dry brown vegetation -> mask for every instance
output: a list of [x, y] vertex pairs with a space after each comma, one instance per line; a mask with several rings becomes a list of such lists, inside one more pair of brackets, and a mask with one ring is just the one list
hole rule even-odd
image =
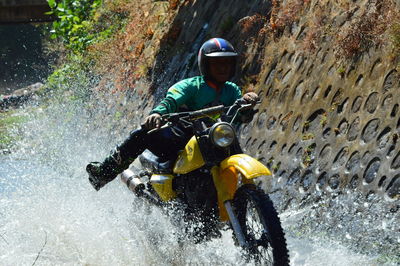
[[336, 38], [336, 56], [340, 58], [353, 58], [368, 50], [370, 48], [374, 46], [378, 47], [386, 43], [384, 34], [385, 35], [396, 16], [394, 1], [386, 0], [375, 3], [366, 8], [362, 15], [351, 22], [351, 24], [338, 34]]
[[189, 1], [183, 1], [170, 0], [170, 2], [145, 0], [135, 1], [120, 0], [118, 1], [105, 1], [107, 12], [112, 12], [124, 14], [127, 18], [126, 24], [121, 32], [117, 33], [113, 39], [92, 45], [89, 49], [89, 53], [96, 59], [96, 71], [103, 77], [98, 88], [101, 90], [110, 86], [107, 84], [112, 83], [114, 90], [118, 91], [132, 89], [137, 81], [146, 77], [150, 68], [152, 67], [159, 44], [165, 41], [165, 39], [173, 39], [176, 34], [176, 30], [170, 23], [173, 13], [177, 9], [179, 4], [185, 4]]
[[329, 16], [327, 9], [325, 5], [315, 5], [314, 9], [308, 22], [307, 21], [307, 26], [305, 30], [304, 38], [302, 38], [302, 43], [300, 44], [303, 49], [308, 52], [315, 52], [321, 45], [324, 40], [324, 37], [330, 36], [332, 32], [332, 20]]
[[400, 58], [400, 15], [392, 24], [389, 31], [389, 36], [392, 43], [393, 51], [393, 56], [396, 58]]
[[305, 9], [309, 6], [311, 0], [293, 0], [289, 1], [284, 5], [282, 5], [280, 0], [272, 0], [272, 9], [270, 19], [270, 28], [274, 33], [279, 35], [286, 27], [291, 27], [293, 23], [298, 22], [303, 11]]
[[[308, 20], [302, 22], [304, 29], [302, 29], [301, 36], [296, 36], [300, 42], [300, 47], [306, 51], [312, 53], [318, 50], [325, 41], [331, 41], [334, 45], [334, 52], [337, 58], [342, 59], [354, 59], [372, 47], [380, 47], [384, 45], [392, 44], [395, 56], [400, 56], [400, 12], [394, 0], [370, 1], [366, 3], [342, 1], [332, 2], [309, 0], [289, 0], [285, 1], [277, 0], [273, 0], [271, 14], [269, 22], [269, 31], [273, 33], [275, 39], [280, 38], [285, 29], [289, 29], [303, 17], [308, 17]], [[331, 12], [333, 8], [336, 12]]]
[[[394, 54], [400, 55], [400, 25], [399, 12], [393, 5], [393, 0], [372, 1], [366, 6], [359, 7], [360, 3], [335, 2], [336, 14], [332, 14], [332, 2], [328, 1], [304, 0], [273, 0], [271, 14], [257, 14], [243, 18], [237, 24], [240, 38], [250, 43], [243, 43], [244, 48], [255, 43], [258, 48], [250, 51], [254, 53], [262, 53], [262, 48], [270, 36], [277, 40], [284, 34], [288, 37], [295, 37], [299, 48], [311, 53], [316, 52], [326, 41], [333, 42], [335, 55], [340, 59], [354, 58], [366, 51], [371, 47], [385, 45], [390, 42], [393, 46]], [[150, 72], [153, 68], [160, 49], [172, 53], [168, 47], [173, 47], [182, 30], [179, 21], [173, 21], [180, 6], [190, 4], [192, 0], [177, 0], [161, 1], [143, 0], [137, 1], [125, 0], [105, 1], [107, 12], [111, 12], [127, 18], [126, 23], [122, 31], [116, 34], [113, 39], [92, 45], [88, 51], [97, 59], [97, 71], [104, 77], [99, 88], [112, 87], [116, 90], [124, 90], [134, 88], [136, 82], [149, 76]], [[335, 21], [337, 14], [344, 14], [344, 25], [335, 26]], [[291, 36], [293, 24], [301, 24], [302, 29], [296, 30], [298, 36]], [[108, 23], [106, 14], [99, 14], [98, 21], [104, 20]], [[255, 61], [264, 59], [261, 57], [254, 57]], [[242, 73], [248, 75], [257, 73]], [[361, 11], [354, 15], [357, 10]]]

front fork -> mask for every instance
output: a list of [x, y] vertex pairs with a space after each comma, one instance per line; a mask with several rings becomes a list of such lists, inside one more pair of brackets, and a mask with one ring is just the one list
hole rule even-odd
[[267, 176], [272, 174], [267, 167], [255, 159], [245, 154], [236, 154], [227, 158], [220, 163], [220, 166], [214, 166], [211, 171], [218, 196], [218, 200], [219, 212], [221, 221], [230, 221], [235, 234], [240, 246], [246, 248], [247, 246], [243, 232], [239, 222], [235, 213], [233, 210], [231, 203], [239, 186], [242, 184], [254, 184], [253, 179], [259, 176], [265, 175]]
[[216, 188], [218, 196], [218, 202], [220, 217], [221, 221], [230, 221], [232, 228], [240, 246], [244, 248], [248, 246], [246, 242], [245, 237], [237, 217], [232, 207], [232, 200], [240, 182], [244, 181], [246, 182], [252, 182], [252, 180], [239, 180], [239, 173], [236, 168], [232, 166], [222, 170], [216, 166], [211, 169], [211, 171], [213, 178], [214, 184]]
[[247, 241], [246, 243], [245, 237], [239, 222], [232, 208], [231, 201], [232, 200], [228, 200], [224, 202], [224, 205], [228, 214], [230, 222], [232, 226], [234, 233], [239, 244], [242, 248], [247, 248], [248, 246]]

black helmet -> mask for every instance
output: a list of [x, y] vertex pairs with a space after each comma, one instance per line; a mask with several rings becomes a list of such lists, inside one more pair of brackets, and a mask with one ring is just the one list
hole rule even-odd
[[236, 58], [238, 55], [231, 43], [224, 39], [220, 38], [212, 38], [204, 43], [201, 47], [199, 51], [198, 58], [198, 63], [201, 75], [205, 76], [206, 78], [210, 78], [208, 71], [208, 57], [231, 57], [235, 58], [234, 65], [232, 71], [231, 77], [234, 76], [236, 62]]

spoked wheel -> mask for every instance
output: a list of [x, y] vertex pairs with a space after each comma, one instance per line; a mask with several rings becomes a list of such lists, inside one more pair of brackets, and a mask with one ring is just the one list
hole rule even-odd
[[233, 202], [237, 217], [246, 240], [248, 247], [246, 251], [246, 256], [249, 260], [253, 260], [257, 265], [289, 265], [289, 260], [288, 251], [286, 246], [286, 242], [279, 218], [271, 200], [262, 190], [253, 185], [246, 184], [240, 187], [237, 191]]

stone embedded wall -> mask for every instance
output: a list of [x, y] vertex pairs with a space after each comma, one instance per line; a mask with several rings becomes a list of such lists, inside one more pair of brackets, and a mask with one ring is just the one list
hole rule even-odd
[[[262, 102], [258, 107], [259, 111], [250, 124], [241, 126], [239, 138], [246, 152], [259, 159], [271, 168], [274, 174], [270, 182], [263, 183], [281, 213], [285, 209], [303, 213], [293, 231], [329, 232], [361, 249], [397, 256], [400, 252], [398, 243], [400, 226], [397, 222], [400, 216], [400, 150], [398, 140], [400, 132], [400, 84], [399, 55], [395, 53], [384, 28], [397, 18], [394, 5], [400, 6], [399, 0], [358, 0], [354, 1], [336, 0], [264, 0], [252, 1], [230, 0], [210, 0], [205, 3], [199, 0], [181, 0], [179, 5], [163, 27], [154, 29], [155, 34], [147, 38], [142, 52], [154, 59], [148, 79], [140, 78], [134, 85], [134, 89], [101, 99], [108, 102], [110, 113], [118, 114], [117, 126], [110, 126], [117, 138], [139, 124], [152, 108], [165, 95], [167, 88], [180, 79], [198, 74], [196, 56], [201, 43], [211, 37], [222, 37], [231, 41], [240, 54], [237, 73], [233, 80], [245, 90], [255, 90], [261, 97]], [[151, 54], [147, 52], [151, 47], [155, 47]]]
[[398, 200], [400, 193], [400, 150], [397, 142], [400, 131], [400, 76], [395, 65], [387, 60], [382, 50], [375, 50], [365, 55], [359, 64], [350, 66], [346, 69], [338, 71], [335, 57], [328, 46], [319, 51], [316, 55], [309, 57], [295, 50], [290, 51], [283, 48], [276, 60], [264, 73], [259, 92], [263, 100], [260, 110], [251, 123], [242, 129], [241, 139], [247, 150], [260, 158], [274, 170], [276, 182], [274, 186], [289, 190], [293, 196], [300, 197], [305, 193], [312, 193], [316, 188], [332, 192], [348, 188], [361, 190], [364, 194], [376, 193], [390, 200]]
[[258, 91], [262, 100], [258, 113], [251, 124], [242, 128], [241, 141], [247, 151], [264, 161], [274, 172], [274, 188], [286, 189], [291, 198], [300, 199], [318, 189], [331, 193], [353, 188], [367, 195], [374, 192], [390, 202], [398, 202], [400, 193], [400, 150], [397, 142], [400, 131], [400, 74], [398, 69], [399, 59], [394, 56], [385, 27], [395, 19], [400, 19], [395, 11], [399, 3], [389, 0], [378, 1], [372, 0], [347, 1], [335, 0], [312, 1], [308, 0], [295, 0], [273, 1], [260, 0], [256, 2], [230, 1], [207, 1], [206, 6], [200, 1], [184, 1], [171, 24], [170, 32], [165, 34], [175, 38], [165, 39], [161, 46], [155, 64], [153, 84], [157, 87], [157, 97], [163, 96], [167, 88], [180, 79], [197, 74], [197, 47], [209, 37], [220, 36], [230, 40], [241, 54], [238, 64], [239, 68], [234, 80], [246, 89]]
[[[251, 41], [241, 48], [245, 58], [241, 63], [242, 84], [244, 88], [256, 90], [260, 95], [263, 102], [258, 106], [259, 111], [249, 125], [243, 125], [240, 130], [240, 141], [247, 152], [265, 163], [273, 172], [272, 178], [263, 183], [264, 189], [269, 192], [280, 212], [297, 221], [290, 230], [301, 233], [331, 235], [361, 252], [383, 254], [398, 263], [400, 251], [399, 241], [400, 223], [400, 140], [400, 61], [388, 36], [388, 31], [381, 31], [385, 23], [389, 25], [399, 17], [392, 17], [392, 22], [373, 12], [379, 3], [391, 1], [353, 1], [353, 5], [341, 9], [340, 4], [348, 1], [321, 1], [309, 1], [309, 9], [303, 10], [298, 20], [289, 21], [283, 29], [265, 33], [256, 21], [263, 20], [254, 16], [241, 19], [242, 25], [249, 25], [259, 33], [249, 37], [244, 30], [238, 33], [238, 38]], [[315, 10], [320, 2], [325, 9], [315, 26]], [[382, 8], [382, 12], [388, 17], [392, 9]], [[359, 35], [361, 45], [356, 47]]]
[[[339, 42], [339, 34], [346, 31], [351, 33], [352, 28], [365, 18], [375, 24], [384, 23], [383, 17], [373, 15], [378, 7], [383, 12], [393, 4], [387, 1], [388, 5], [383, 7], [373, 1], [360, 1], [342, 10], [338, 7], [344, 1], [325, 1], [324, 18], [325, 22], [320, 24], [321, 28], [329, 28], [329, 32], [320, 39], [313, 51], [304, 47], [309, 32], [313, 30], [309, 23], [317, 9], [318, 2], [308, 1], [312, 3], [301, 19], [285, 28], [280, 38], [273, 39], [267, 37], [262, 52], [256, 57], [262, 60], [261, 67], [253, 62], [255, 56], [250, 55], [244, 65], [249, 69], [259, 68], [254, 87], [263, 99], [257, 114], [251, 124], [242, 128], [241, 141], [249, 152], [263, 160], [274, 172], [273, 190], [279, 188], [287, 191], [291, 198], [300, 199], [316, 190], [331, 193], [352, 189], [362, 192], [364, 195], [377, 194], [387, 201], [400, 203], [400, 150], [398, 142], [400, 131], [400, 83], [399, 62], [393, 55], [393, 48], [384, 34], [371, 26], [369, 26], [376, 36], [366, 36], [370, 42], [387, 42], [380, 45], [372, 45], [349, 59], [337, 54], [349, 44]], [[254, 51], [255, 44], [247, 47], [247, 51]], [[349, 18], [349, 10], [353, 10]], [[336, 33], [332, 33], [334, 25]]]

